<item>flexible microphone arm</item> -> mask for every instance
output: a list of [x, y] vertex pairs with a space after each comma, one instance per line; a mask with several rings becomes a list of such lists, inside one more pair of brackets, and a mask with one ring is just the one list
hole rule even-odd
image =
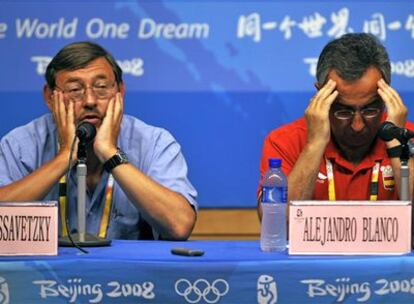
[[400, 141], [402, 145], [404, 141], [406, 144], [409, 139], [414, 137], [414, 132], [405, 128], [401, 128], [396, 126], [396, 125], [391, 122], [387, 121], [385, 121], [385, 122], [381, 124], [377, 133], [380, 138], [385, 141], [391, 141], [392, 139], [396, 139]]
[[401, 144], [401, 149], [400, 160], [401, 166], [400, 177], [401, 181], [400, 186], [400, 191], [399, 195], [401, 200], [405, 201], [410, 200], [409, 185], [409, 170], [408, 163], [410, 156], [410, 148], [408, 142], [410, 138], [414, 137], [414, 132], [405, 128], [400, 128], [391, 122], [387, 121], [382, 123], [377, 133], [380, 138], [385, 141], [390, 141], [393, 139], [397, 139]]
[[[379, 137], [385, 141], [390, 141], [393, 139], [397, 139], [401, 143], [400, 166], [400, 183], [399, 196], [401, 201], [411, 201], [410, 194], [410, 177], [409, 179], [410, 172], [408, 162], [410, 158], [410, 148], [408, 143], [410, 138], [414, 138], [414, 132], [404, 128], [400, 128], [396, 126], [391, 122], [385, 121], [380, 127], [377, 134]], [[411, 219], [412, 223], [411, 232], [411, 246], [413, 249], [414, 243], [414, 209], [411, 203]]]

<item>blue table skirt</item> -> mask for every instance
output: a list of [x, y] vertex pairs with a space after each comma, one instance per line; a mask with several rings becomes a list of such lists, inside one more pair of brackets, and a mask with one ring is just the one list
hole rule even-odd
[[[76, 248], [59, 248], [58, 257], [0, 257], [0, 303], [33, 303], [41, 301], [55, 303], [261, 303], [389, 303], [414, 303], [414, 254], [399, 256], [289, 256], [287, 252], [277, 253], [261, 253], [258, 241], [197, 241], [179, 242], [157, 241], [124, 241], [114, 240], [111, 247], [89, 248], [89, 254], [80, 253]], [[200, 257], [192, 257], [172, 255], [169, 250], [176, 247], [183, 247], [202, 250], [206, 253]]]

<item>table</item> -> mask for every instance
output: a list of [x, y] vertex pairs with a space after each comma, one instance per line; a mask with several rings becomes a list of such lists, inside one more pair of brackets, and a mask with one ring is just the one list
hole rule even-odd
[[[270, 303], [389, 303], [414, 303], [414, 257], [412, 253], [401, 256], [289, 256], [287, 252], [277, 253], [265, 253], [260, 251], [258, 241], [195, 241], [179, 242], [157, 241], [136, 241], [114, 240], [111, 247], [89, 248], [89, 254], [83, 254], [75, 248], [59, 248], [59, 256], [49, 257], [0, 257], [0, 303], [110, 303]], [[184, 247], [202, 250], [206, 253], [200, 257], [175, 256], [170, 253], [171, 248]]]

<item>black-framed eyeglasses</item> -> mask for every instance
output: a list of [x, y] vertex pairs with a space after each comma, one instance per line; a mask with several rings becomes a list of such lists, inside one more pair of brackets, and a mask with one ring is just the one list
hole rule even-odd
[[56, 88], [63, 92], [68, 98], [74, 101], [83, 101], [86, 96], [86, 90], [90, 88], [96, 98], [101, 99], [106, 99], [112, 97], [113, 91], [116, 82], [99, 81], [91, 85], [85, 85], [77, 83], [68, 85], [65, 89], [56, 86]]
[[383, 108], [379, 108], [370, 107], [359, 110], [349, 109], [343, 109], [335, 111], [333, 113], [335, 117], [336, 118], [340, 120], [350, 120], [354, 117], [356, 112], [359, 112], [363, 117], [367, 119], [371, 119], [375, 118], [381, 113], [382, 109]]

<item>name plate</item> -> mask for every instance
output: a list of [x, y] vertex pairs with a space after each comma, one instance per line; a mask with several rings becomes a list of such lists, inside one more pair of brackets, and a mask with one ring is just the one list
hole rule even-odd
[[51, 202], [0, 202], [0, 255], [14, 256], [17, 255], [57, 255], [58, 249], [58, 211], [57, 202], [49, 201]]
[[289, 254], [317, 255], [397, 255], [411, 252], [411, 202], [407, 201], [316, 201], [292, 201], [289, 210]]

